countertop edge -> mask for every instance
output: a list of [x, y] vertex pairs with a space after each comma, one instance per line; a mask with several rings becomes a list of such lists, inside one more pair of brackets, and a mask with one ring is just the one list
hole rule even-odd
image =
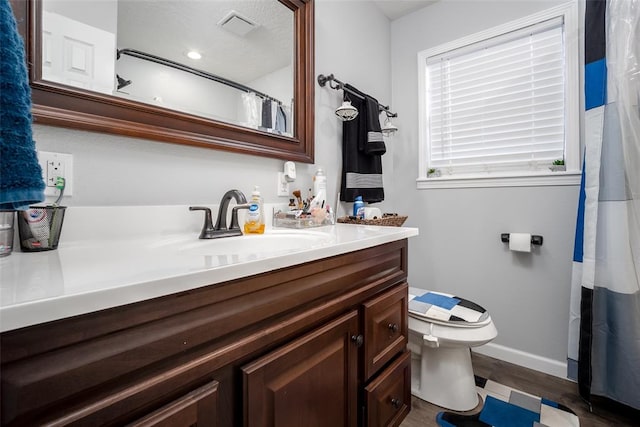
[[[401, 227], [394, 229], [392, 233], [383, 233], [377, 236], [363, 240], [355, 240], [335, 245], [330, 245], [277, 256], [264, 258], [220, 267], [146, 281], [125, 283], [105, 289], [33, 300], [0, 307], [0, 332], [5, 332], [26, 327], [130, 304], [233, 280], [322, 259], [417, 236], [419, 231], [415, 228]], [[363, 227], [351, 225], [347, 227]]]

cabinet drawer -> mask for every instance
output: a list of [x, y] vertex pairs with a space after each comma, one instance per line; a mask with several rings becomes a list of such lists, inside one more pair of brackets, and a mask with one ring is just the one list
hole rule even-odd
[[213, 381], [205, 385], [168, 404], [139, 420], [129, 425], [129, 427], [182, 427], [199, 426], [216, 427], [217, 420], [218, 381]]
[[405, 283], [364, 304], [364, 378], [366, 382], [378, 371], [398, 354], [402, 353], [406, 349], [408, 334], [408, 285]]
[[406, 351], [365, 388], [366, 410], [366, 427], [398, 426], [409, 412], [411, 408], [411, 400], [410, 387], [411, 377], [410, 373], [411, 359], [411, 353]]

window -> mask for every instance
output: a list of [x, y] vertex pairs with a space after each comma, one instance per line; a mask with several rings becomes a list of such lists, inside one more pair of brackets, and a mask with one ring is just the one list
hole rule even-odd
[[[574, 5], [565, 5], [509, 24], [419, 53], [420, 99], [420, 169], [418, 188], [454, 186], [578, 184], [579, 166], [578, 92], [579, 88], [577, 31]], [[553, 161], [563, 160], [567, 173], [552, 171]]]

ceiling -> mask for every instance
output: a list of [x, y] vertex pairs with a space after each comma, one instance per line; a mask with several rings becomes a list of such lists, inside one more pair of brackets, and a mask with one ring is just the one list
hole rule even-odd
[[430, 5], [439, 0], [374, 0], [374, 2], [390, 20], [394, 20], [403, 16]]
[[[190, 0], [181, 2], [164, 0], [118, 0], [118, 48], [132, 48], [159, 56], [244, 83], [249, 82], [264, 75], [292, 64], [294, 14], [276, 0], [250, 1], [224, 0]], [[244, 37], [232, 34], [216, 24], [231, 11], [236, 11], [258, 26]], [[195, 50], [202, 54], [202, 59], [195, 62], [185, 57], [188, 50]]]

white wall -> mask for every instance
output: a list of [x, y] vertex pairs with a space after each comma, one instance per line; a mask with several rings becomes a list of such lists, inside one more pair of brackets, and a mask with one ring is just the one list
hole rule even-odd
[[93, 0], [89, 2], [80, 2], [76, 0], [47, 0], [43, 2], [43, 8], [45, 11], [52, 12], [103, 30], [115, 34], [117, 31], [117, 19], [118, 7], [117, 0]]
[[[74, 154], [74, 195], [64, 202], [69, 206], [102, 206], [198, 204], [217, 204], [223, 193], [230, 188], [237, 188], [249, 195], [255, 184], [259, 184], [266, 202], [282, 202], [288, 199], [276, 197], [276, 173], [282, 170], [283, 161], [201, 148], [175, 145], [125, 137], [46, 126], [35, 124], [34, 137], [38, 150], [68, 153]], [[366, 1], [316, 0], [316, 39], [315, 55], [316, 73], [334, 73], [336, 77], [374, 95], [387, 102], [390, 98], [390, 25], [386, 17], [372, 4]], [[341, 166], [341, 125], [334, 115], [334, 111], [340, 104], [340, 92], [316, 86], [316, 164], [326, 168], [329, 195], [336, 194]], [[306, 191], [317, 166], [298, 163], [298, 179], [291, 186]]]
[[290, 105], [293, 97], [293, 67], [290, 63], [290, 65], [274, 71], [262, 76], [257, 79], [247, 83], [247, 86], [271, 96], [281, 101], [285, 105]]
[[[396, 210], [409, 214], [407, 225], [420, 227], [420, 236], [410, 240], [409, 272], [411, 285], [453, 293], [475, 301], [489, 310], [500, 334], [493, 345], [479, 350], [509, 360], [563, 376], [566, 358], [571, 265], [578, 193], [578, 186], [451, 189], [416, 190], [418, 141], [417, 52], [549, 8], [562, 2], [513, 0], [492, 2], [484, 1], [443, 0], [431, 6], [394, 21], [391, 30], [393, 104], [400, 114], [396, 124], [401, 128], [394, 140], [394, 184], [393, 203]], [[511, 253], [499, 239], [502, 232], [530, 232], [544, 236], [544, 244], [532, 254]]]
[[[122, 78], [133, 81], [130, 85], [126, 86], [113, 94], [117, 96], [192, 114], [204, 117], [209, 117], [229, 123], [238, 123], [238, 114], [237, 108], [229, 108], [229, 104], [235, 106], [240, 102], [242, 92], [230, 86], [220, 83], [180, 70], [164, 65], [123, 54], [115, 63], [116, 73]], [[186, 64], [197, 69], [197, 65], [190, 63]]]

